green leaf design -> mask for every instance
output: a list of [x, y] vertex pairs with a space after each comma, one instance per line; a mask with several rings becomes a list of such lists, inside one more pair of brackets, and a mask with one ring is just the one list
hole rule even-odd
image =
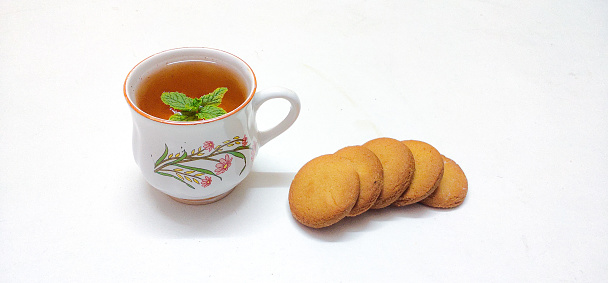
[[218, 106], [221, 102], [224, 96], [224, 94], [229, 90], [225, 87], [221, 87], [216, 89], [212, 92], [199, 98], [200, 104], [200, 106], [207, 106], [209, 105], [214, 106]]
[[191, 170], [214, 176], [220, 179], [221, 180], [222, 178], [211, 171], [210, 170], [194, 167], [189, 166], [180, 164], [174, 164], [175, 166], [186, 169]]
[[244, 163], [244, 165], [242, 169], [239, 174], [240, 176], [244, 170], [246, 166], [247, 161], [245, 155], [239, 152], [234, 151], [230, 151], [225, 153], [230, 154], [236, 157], [243, 159]]
[[188, 156], [187, 152], [184, 150], [182, 155], [177, 159], [176, 160], [171, 162], [171, 163], [168, 164], [173, 165], [177, 163], [178, 163], [184, 159]]
[[236, 157], [241, 158], [245, 160], [246, 159], [245, 155], [239, 152], [233, 151], [229, 151], [231, 152], [227, 152], [225, 153], [230, 154]]
[[176, 110], [185, 111], [196, 111], [200, 105], [200, 101], [196, 99], [191, 98], [182, 93], [178, 92], [165, 92], [161, 94], [161, 100], [172, 108]]
[[[241, 152], [242, 150], [251, 149], [252, 145], [234, 145], [240, 142], [246, 143], [247, 137], [241, 138], [237, 135], [231, 140], [225, 140], [223, 145], [216, 147], [216, 150], [205, 155], [199, 153], [202, 147], [199, 147], [199, 151], [193, 150], [190, 156], [187, 150], [183, 150], [175, 155], [169, 153], [168, 145], [165, 143], [165, 149], [162, 155], [156, 160], [154, 172], [163, 176], [170, 177], [183, 183], [195, 190], [194, 183], [200, 184], [199, 179], [204, 175], [208, 175], [216, 177], [221, 181], [223, 178], [211, 170], [185, 165], [182, 163], [188, 163], [203, 159], [208, 161], [219, 162], [221, 161], [211, 157], [218, 155], [225, 154], [234, 156], [243, 160], [244, 164], [239, 174], [240, 176], [247, 167], [247, 158], [245, 154]], [[178, 168], [171, 168], [167, 169], [167, 166], [173, 166]]]
[[246, 145], [248, 146], [239, 146], [233, 149], [235, 151], [243, 150], [246, 149], [250, 149], [250, 146]]
[[167, 156], [168, 152], [168, 148], [166, 144], [165, 145], [165, 149], [163, 154], [159, 157], [155, 163], [155, 167], [159, 166], [166, 156]]
[[165, 176], [171, 177], [185, 184], [192, 189], [195, 189], [192, 185], [181, 179], [174, 175], [162, 172], [155, 172], [158, 174]]
[[206, 120], [218, 117], [227, 113], [225, 110], [217, 106], [210, 105], [206, 105], [208, 106], [201, 107], [197, 116], [200, 119]]

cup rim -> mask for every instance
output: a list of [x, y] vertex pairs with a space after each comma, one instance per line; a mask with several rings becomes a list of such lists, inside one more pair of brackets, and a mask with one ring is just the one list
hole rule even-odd
[[[233, 54], [220, 49], [205, 47], [179, 47], [158, 52], [151, 55], [142, 60], [131, 69], [127, 75], [123, 84], [123, 94], [129, 105], [135, 112], [148, 119], [165, 124], [176, 125], [195, 125], [211, 123], [217, 121], [227, 118], [235, 114], [247, 106], [251, 101], [257, 89], [257, 80], [254, 71], [243, 59]], [[221, 116], [212, 119], [193, 121], [173, 121], [160, 118], [149, 114], [140, 109], [130, 98], [127, 92], [127, 83], [133, 72], [140, 65], [153, 57], [172, 51], [178, 51], [181, 50], [208, 50], [223, 53], [241, 62], [248, 69], [252, 76], [253, 80], [253, 88], [245, 100], [235, 109]]]

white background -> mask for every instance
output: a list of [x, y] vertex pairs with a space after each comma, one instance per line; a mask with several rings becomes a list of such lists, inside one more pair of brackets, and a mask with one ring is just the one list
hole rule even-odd
[[[243, 282], [607, 282], [608, 274], [608, 3], [604, 1], [122, 1], [0, 1], [0, 282], [184, 282], [220, 281]], [[300, 94], [302, 113], [291, 129], [261, 148], [250, 176], [222, 201], [207, 206], [190, 206], [177, 203], [145, 183], [131, 155], [131, 117], [122, 92], [123, 79], [136, 63], [155, 52], [182, 46], [207, 46], [230, 51], [248, 62], [256, 73], [260, 87], [285, 86]], [[453, 210], [436, 210], [421, 205], [372, 211], [321, 230], [309, 229], [292, 220], [287, 200], [290, 182], [299, 168], [311, 158], [382, 136], [426, 141], [461, 165], [469, 180], [469, 193], [463, 205]], [[274, 102], [261, 108], [260, 123], [270, 125], [285, 114], [285, 103]]]

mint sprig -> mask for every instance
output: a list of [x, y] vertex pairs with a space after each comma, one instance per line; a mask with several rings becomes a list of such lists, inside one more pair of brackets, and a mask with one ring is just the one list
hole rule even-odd
[[228, 113], [218, 105], [220, 105], [225, 93], [229, 90], [225, 87], [221, 87], [208, 94], [204, 95], [199, 98], [191, 98], [180, 92], [163, 92], [161, 95], [161, 101], [172, 108], [175, 113], [168, 119], [174, 121], [194, 121], [211, 119]]

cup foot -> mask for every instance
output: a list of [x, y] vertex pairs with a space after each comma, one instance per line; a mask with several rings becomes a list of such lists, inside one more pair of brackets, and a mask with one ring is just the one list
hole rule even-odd
[[232, 190], [229, 191], [220, 195], [209, 198], [203, 199], [184, 199], [171, 196], [168, 197], [170, 197], [174, 200], [178, 202], [190, 205], [200, 205], [209, 204], [218, 201], [222, 199], [232, 192]]

